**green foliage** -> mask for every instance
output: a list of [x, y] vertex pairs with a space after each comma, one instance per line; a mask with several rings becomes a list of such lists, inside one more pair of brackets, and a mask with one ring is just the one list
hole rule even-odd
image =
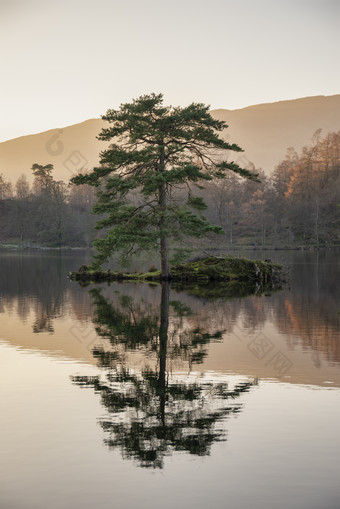
[[89, 184], [97, 189], [98, 200], [93, 211], [102, 216], [95, 228], [104, 230], [105, 236], [95, 241], [97, 252], [93, 266], [98, 268], [115, 253], [120, 252], [123, 258], [139, 251], [160, 250], [163, 276], [168, 276], [168, 241], [194, 236], [201, 237], [210, 233], [224, 233], [221, 228], [210, 224], [202, 213], [207, 208], [202, 198], [193, 195], [192, 188], [215, 177], [222, 178], [230, 171], [256, 181], [257, 175], [239, 167], [236, 163], [225, 161], [227, 151], [240, 152], [241, 148], [220, 138], [218, 133], [228, 127], [225, 122], [214, 119], [209, 112], [209, 107], [202, 104], [193, 103], [184, 108], [163, 106], [163, 95], [152, 94], [143, 96], [130, 103], [122, 104], [119, 110], [109, 110], [102, 118], [112, 124], [100, 132], [99, 139], [112, 142], [108, 149], [101, 153], [101, 165], [88, 174], [75, 176], [71, 181], [76, 184]]
[[[170, 221], [173, 208], [183, 222], [189, 218], [179, 208], [188, 201], [192, 215], [201, 218], [203, 213], [209, 223], [218, 225], [226, 234], [214, 239], [214, 246], [222, 251], [233, 246], [243, 246], [288, 248], [306, 246], [338, 246], [340, 242], [340, 209], [339, 205], [340, 187], [340, 132], [328, 134], [302, 150], [300, 154], [290, 147], [286, 158], [278, 165], [271, 177], [259, 171], [260, 184], [251, 179], [244, 179], [238, 174], [232, 171], [222, 179], [215, 177], [211, 180], [204, 179], [189, 183], [176, 184], [167, 195]], [[34, 182], [32, 187], [24, 174], [13, 185], [0, 174], [0, 241], [25, 247], [31, 245], [58, 246], [89, 246], [98, 234], [94, 227], [97, 217], [91, 211], [96, 199], [95, 193], [103, 186], [77, 185], [68, 186], [54, 179], [52, 165], [42, 165], [34, 163]], [[129, 214], [142, 204], [144, 198], [136, 188], [119, 203], [115, 200], [110, 203], [112, 214], [121, 214], [121, 220], [129, 221]], [[110, 216], [103, 210], [98, 226], [104, 230], [104, 235], [112, 228]], [[202, 229], [200, 238], [195, 241], [195, 248], [212, 247], [212, 235], [210, 232], [206, 243], [204, 236], [206, 232]], [[182, 242], [172, 235], [171, 253], [174, 246], [190, 246], [186, 239]], [[156, 232], [153, 244], [159, 249], [159, 239]], [[151, 243], [151, 239], [147, 236], [142, 240]], [[128, 241], [128, 229], [123, 231]], [[128, 207], [123, 215], [122, 205]], [[107, 245], [108, 257], [112, 249]], [[132, 227], [131, 239], [135, 238]], [[129, 262], [125, 252], [124, 261]], [[189, 194], [189, 185], [193, 188]], [[155, 230], [159, 227], [155, 221]]]
[[177, 248], [175, 248], [172, 256], [170, 260], [171, 264], [176, 265], [183, 263], [190, 257], [193, 252], [193, 250], [191, 249]]

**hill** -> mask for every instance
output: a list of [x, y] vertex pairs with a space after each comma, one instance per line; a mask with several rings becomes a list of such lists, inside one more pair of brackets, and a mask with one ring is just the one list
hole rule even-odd
[[[220, 109], [211, 111], [214, 117], [226, 121], [229, 127], [225, 132], [225, 137], [245, 149], [245, 153], [233, 155], [240, 165], [246, 166], [249, 161], [254, 163], [257, 168], [261, 168], [267, 173], [271, 173], [275, 167], [284, 157], [288, 147], [292, 146], [298, 150], [303, 146], [309, 144], [315, 131], [321, 127], [323, 134], [340, 130], [340, 94], [332, 96], [317, 96], [257, 105], [235, 110]], [[24, 172], [30, 180], [32, 163], [46, 164], [51, 163], [55, 168], [54, 176], [58, 180], [68, 181], [71, 176], [82, 168], [90, 168], [98, 164], [100, 151], [106, 148], [106, 143], [95, 139], [105, 123], [100, 119], [91, 119], [84, 122], [60, 129], [55, 129], [14, 139], [0, 143], [0, 173], [13, 182]]]

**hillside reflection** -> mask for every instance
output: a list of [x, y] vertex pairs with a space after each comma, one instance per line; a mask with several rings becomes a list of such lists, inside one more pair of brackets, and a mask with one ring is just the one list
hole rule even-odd
[[[107, 347], [96, 348], [92, 351], [100, 367], [105, 368], [105, 376], [73, 376], [73, 382], [83, 387], [91, 387], [99, 395], [108, 415], [100, 422], [106, 436], [105, 444], [111, 448], [119, 448], [123, 457], [135, 460], [139, 466], [151, 468], [163, 468], [164, 457], [176, 451], [184, 451], [193, 455], [202, 456], [209, 454], [213, 443], [226, 439], [225, 421], [227, 417], [241, 411], [243, 405], [235, 402], [256, 383], [257, 379], [236, 384], [231, 390], [224, 379], [214, 381], [212, 377], [171, 372], [172, 361], [179, 361], [183, 369], [186, 364], [190, 369], [195, 365], [201, 363], [207, 352], [209, 342], [221, 340], [223, 330], [217, 331], [212, 334], [197, 327], [191, 327], [186, 318], [192, 315], [191, 309], [177, 301], [169, 301], [169, 285], [163, 281], [159, 309], [141, 299], [124, 296], [116, 296], [119, 306], [106, 299], [98, 288], [91, 291], [95, 306], [94, 320], [98, 334], [107, 341]], [[131, 369], [127, 356], [131, 351], [143, 353], [146, 360], [141, 370]], [[173, 311], [171, 324], [169, 328], [169, 308]]]

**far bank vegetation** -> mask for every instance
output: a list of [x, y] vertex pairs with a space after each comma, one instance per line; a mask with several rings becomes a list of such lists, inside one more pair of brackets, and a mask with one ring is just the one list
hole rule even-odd
[[[242, 179], [231, 172], [223, 181], [213, 180], [205, 183], [205, 189], [200, 191], [208, 207], [205, 214], [209, 222], [222, 227], [226, 234], [214, 236], [214, 247], [229, 248], [240, 246], [273, 247], [328, 246], [340, 244], [340, 131], [322, 136], [319, 130], [314, 136], [312, 143], [298, 153], [292, 148], [288, 149], [286, 157], [274, 170], [270, 176], [266, 176], [262, 171], [249, 166], [250, 170], [259, 173], [260, 183]], [[27, 246], [37, 245], [54, 247], [67, 246], [89, 247], [97, 233], [94, 229], [95, 219], [91, 212], [95, 199], [95, 191], [89, 185], [75, 186], [54, 179], [52, 165], [43, 166], [35, 163], [31, 170], [34, 174], [34, 181], [32, 186], [24, 174], [29, 170], [23, 167], [23, 175], [14, 183], [10, 183], [0, 173], [0, 243]], [[195, 241], [198, 247], [211, 246], [211, 241], [204, 239]]]

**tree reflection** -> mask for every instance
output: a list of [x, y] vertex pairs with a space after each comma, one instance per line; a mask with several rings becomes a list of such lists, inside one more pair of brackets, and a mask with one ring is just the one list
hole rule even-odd
[[[172, 373], [169, 369], [170, 360], [185, 360], [189, 366], [200, 363], [206, 354], [208, 342], [220, 340], [223, 330], [210, 334], [196, 326], [190, 330], [188, 318], [191, 314], [191, 309], [178, 302], [169, 302], [169, 284], [162, 282], [160, 309], [157, 316], [149, 304], [137, 302], [128, 297], [120, 297], [120, 310], [107, 300], [97, 288], [91, 292], [96, 308], [95, 319], [97, 334], [109, 340], [110, 349], [96, 348], [93, 352], [100, 366], [109, 369], [104, 379], [99, 376], [94, 377], [74, 376], [73, 382], [84, 387], [92, 387], [101, 397], [102, 404], [107, 410], [107, 417], [100, 422], [106, 436], [105, 443], [111, 448], [119, 448], [124, 458], [133, 459], [142, 467], [163, 468], [164, 457], [175, 451], [182, 451], [199, 456], [209, 455], [213, 443], [226, 440], [225, 419], [241, 410], [242, 405], [234, 401], [256, 384], [256, 380], [240, 383], [231, 389], [223, 379], [213, 379], [203, 375]], [[126, 361], [125, 352], [142, 350], [149, 360], [155, 355], [156, 360], [154, 368], [148, 366], [141, 370], [133, 370]], [[169, 326], [169, 308], [174, 312]]]

